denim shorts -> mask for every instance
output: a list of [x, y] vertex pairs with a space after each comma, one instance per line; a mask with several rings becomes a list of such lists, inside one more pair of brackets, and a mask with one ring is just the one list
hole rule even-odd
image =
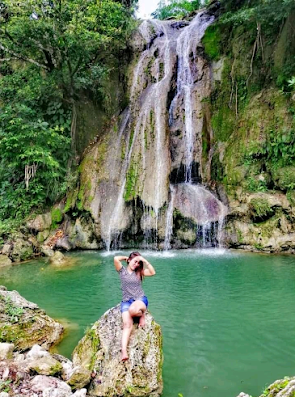
[[[130, 305], [136, 300], [132, 298], [127, 301], [122, 301], [121, 304], [121, 311], [122, 313], [129, 310]], [[143, 298], [136, 299], [142, 301], [146, 306], [147, 308], [148, 306], [148, 300], [146, 296], [141, 297]]]

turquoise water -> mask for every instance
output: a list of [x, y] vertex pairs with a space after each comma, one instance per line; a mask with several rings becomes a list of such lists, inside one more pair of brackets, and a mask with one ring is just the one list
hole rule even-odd
[[[144, 280], [144, 289], [150, 301], [150, 310], [158, 323], [162, 326], [164, 342], [164, 397], [177, 397], [179, 392], [185, 397], [235, 397], [242, 391], [258, 396], [265, 386], [277, 379], [289, 375], [295, 375], [295, 260], [294, 256], [249, 254], [215, 250], [192, 250], [188, 251], [174, 251], [166, 255], [162, 253], [142, 252], [154, 266], [157, 272], [156, 276]], [[73, 349], [88, 327], [93, 323], [109, 308], [117, 304], [121, 297], [119, 279], [113, 267], [113, 254], [89, 251], [69, 254], [76, 261], [74, 265], [64, 268], [52, 267], [42, 260], [0, 269], [0, 283], [11, 289], [16, 289], [29, 300], [35, 302], [51, 316], [67, 323], [68, 333], [57, 350], [69, 358]]]

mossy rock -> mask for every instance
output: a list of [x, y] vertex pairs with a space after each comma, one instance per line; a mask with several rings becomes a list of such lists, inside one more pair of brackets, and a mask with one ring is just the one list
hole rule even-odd
[[221, 54], [220, 47], [220, 34], [219, 27], [215, 25], [211, 25], [206, 29], [202, 42], [204, 46], [205, 50], [205, 54], [209, 56], [210, 60], [212, 60], [216, 61], [221, 57], [220, 52]]
[[14, 343], [17, 350], [26, 350], [36, 344], [42, 345], [44, 348], [48, 348], [60, 341], [63, 331], [63, 327], [58, 323], [48, 316], [35, 304], [28, 301], [19, 295], [17, 291], [7, 291], [4, 287], [0, 287], [0, 342]]
[[56, 228], [56, 225], [61, 223], [63, 219], [63, 214], [60, 208], [56, 207], [57, 208], [53, 208], [51, 212], [52, 224], [52, 229]]
[[285, 166], [287, 167], [279, 168], [273, 168], [271, 172], [274, 183], [277, 188], [283, 191], [286, 191], [290, 189], [294, 189], [295, 187], [295, 166]]
[[37, 234], [37, 239], [38, 243], [43, 243], [48, 237], [50, 233], [49, 230], [44, 230], [46, 231], [40, 232]]
[[261, 222], [272, 217], [273, 216], [275, 212], [273, 208], [271, 207], [269, 202], [265, 199], [261, 198], [252, 198], [249, 204], [250, 213], [253, 220], [257, 222]]
[[287, 198], [290, 203], [292, 207], [295, 207], [295, 190], [289, 190], [287, 193]]
[[88, 391], [89, 395], [94, 396], [112, 396], [155, 397], [160, 396], [162, 389], [162, 368], [163, 360], [161, 328], [153, 319], [150, 313], [146, 313], [146, 323], [144, 328], [139, 328], [138, 324], [134, 324], [133, 330], [130, 338], [128, 349], [129, 358], [128, 362], [121, 362], [121, 355], [122, 321], [119, 305], [105, 313], [93, 326], [86, 334], [75, 349], [73, 355], [73, 362], [74, 366], [81, 366], [87, 370], [93, 370], [95, 375], [90, 384]]
[[20, 237], [16, 239], [13, 243], [13, 249], [11, 255], [12, 260], [17, 262], [27, 260], [33, 257], [34, 249], [32, 243], [26, 240], [20, 236]]
[[197, 238], [196, 231], [192, 229], [190, 230], [185, 230], [187, 231], [179, 230], [177, 231], [176, 235], [179, 240], [184, 243], [190, 245], [190, 246], [195, 244]]
[[279, 394], [282, 397], [295, 397], [295, 377], [289, 378], [291, 377], [286, 377], [286, 378], [279, 380], [276, 381], [265, 389], [263, 393], [260, 397], [274, 397]]

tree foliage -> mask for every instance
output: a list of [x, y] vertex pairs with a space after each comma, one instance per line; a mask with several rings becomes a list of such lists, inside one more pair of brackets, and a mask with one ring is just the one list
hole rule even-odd
[[278, 22], [280, 22], [289, 15], [290, 11], [295, 8], [295, 4], [294, 0], [242, 0], [238, 1], [228, 0], [223, 0], [222, 4], [226, 12], [220, 19], [220, 22], [224, 23], [229, 23], [234, 25], [245, 24], [261, 23], [267, 25], [274, 26]]
[[131, 23], [130, 11], [119, 3], [112, 0], [97, 1], [93, 0], [88, 1], [80, 0], [70, 1], [54, 0], [50, 1], [44, 0], [39, 1], [29, 0], [18, 2], [7, 0], [1, 11], [0, 49], [9, 62], [14, 59], [21, 60], [35, 65], [47, 72], [58, 72], [55, 77], [66, 93], [71, 98], [91, 73], [98, 63], [105, 55], [104, 50], [107, 48], [114, 52], [126, 38]]
[[102, 80], [108, 77], [109, 69], [107, 59], [116, 55], [126, 44], [127, 38], [134, 26], [132, 1], [98, 0], [73, 0], [69, 1], [55, 0], [8, 0], [0, 3], [0, 150], [1, 154], [0, 167], [0, 219], [26, 216], [31, 209], [50, 204], [65, 194], [67, 170], [71, 159], [75, 154], [71, 149], [71, 139], [73, 135], [72, 117], [76, 102], [82, 90], [91, 92], [92, 98], [102, 99]]
[[199, 8], [201, 4], [200, 0], [187, 1], [187, 0], [182, 1], [178, 1], [174, 0], [176, 1], [170, 1], [168, 5], [162, 4], [161, 0], [160, 3], [159, 1], [158, 7], [152, 14], [153, 18], [163, 20], [170, 18], [180, 19], [186, 16], [191, 12]]

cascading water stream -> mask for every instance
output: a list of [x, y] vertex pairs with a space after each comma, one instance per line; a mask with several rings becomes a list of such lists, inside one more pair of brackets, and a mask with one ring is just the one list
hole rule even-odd
[[[148, 48], [143, 52], [135, 69], [131, 89], [131, 99], [130, 112], [135, 120], [135, 126], [133, 130], [133, 136], [128, 138], [133, 140], [128, 145], [128, 151], [123, 164], [120, 183], [121, 187], [113, 210], [111, 215], [107, 229], [106, 248], [110, 250], [113, 235], [118, 233], [119, 227], [119, 222], [124, 206], [124, 194], [127, 174], [134, 148], [135, 143], [138, 137], [141, 136], [140, 140], [142, 169], [145, 170], [146, 166], [145, 161], [145, 131], [150, 122], [150, 115], [152, 111], [155, 119], [155, 172], [156, 175], [153, 190], [155, 193], [153, 210], [156, 214], [155, 219], [156, 224], [155, 229], [157, 230], [158, 211], [162, 204], [160, 195], [163, 188], [163, 166], [161, 158], [161, 152], [165, 143], [165, 136], [162, 134], [165, 133], [165, 119], [162, 114], [165, 114], [165, 103], [159, 99], [163, 92], [168, 92], [167, 87], [170, 82], [169, 73], [171, 74], [169, 42], [167, 33], [164, 24], [152, 21], [152, 26], [156, 31], [158, 36], [164, 36], [163, 45], [159, 47], [160, 55], [164, 54], [164, 76], [161, 76], [161, 68], [158, 61], [156, 76], [156, 81], [150, 88], [149, 95], [138, 98], [141, 94], [141, 91], [137, 89], [140, 84], [140, 74], [145, 63], [151, 52]], [[148, 34], [148, 27], [146, 21], [142, 29], [143, 35], [147, 40]], [[135, 117], [134, 115], [139, 107], [139, 114]], [[119, 131], [127, 127], [122, 124]], [[150, 211], [149, 206], [144, 206], [149, 213]], [[121, 133], [118, 139], [121, 139]]]
[[[194, 151], [196, 138], [197, 134], [201, 137], [203, 125], [199, 126], [195, 116], [196, 108], [202, 109], [201, 100], [195, 93], [196, 85], [196, 75], [199, 71], [193, 70], [197, 63], [197, 55], [196, 50], [201, 41], [206, 29], [213, 21], [214, 17], [204, 19], [203, 14], [199, 13], [188, 27], [184, 29], [177, 39], [177, 44], [176, 49], [178, 61], [177, 70], [177, 91], [169, 110], [169, 126], [173, 125], [175, 109], [181, 100], [184, 105], [184, 123], [184, 129], [185, 151], [183, 160], [184, 166], [184, 183], [188, 185], [187, 188], [191, 188], [195, 190], [195, 194], [199, 205], [198, 214], [202, 221], [199, 220], [197, 231], [197, 236], [201, 233], [201, 246], [205, 248], [208, 244], [213, 245], [212, 233], [215, 236], [219, 246], [221, 239], [221, 233], [227, 208], [220, 203], [219, 213], [219, 218], [212, 221], [213, 216], [207, 203], [208, 200], [204, 194], [204, 188], [192, 185], [192, 165], [194, 161]], [[166, 230], [164, 246], [165, 251], [171, 247], [170, 241], [172, 233], [173, 212], [174, 192], [170, 184], [171, 197], [166, 216]], [[199, 164], [201, 164], [201, 156], [199, 156]], [[196, 105], [195, 101], [199, 101], [198, 106]], [[218, 231], [215, 231], [216, 223]]]
[[161, 94], [164, 86], [170, 83], [171, 73], [170, 49], [168, 35], [167, 30], [164, 25], [162, 26], [165, 40], [164, 43], [163, 53], [164, 57], [164, 76], [160, 82], [160, 62], [158, 65], [157, 82], [155, 88], [155, 104], [154, 111], [155, 109], [156, 139], [156, 161], [157, 163], [156, 172], [155, 199], [155, 208], [156, 228], [156, 232], [158, 228], [158, 223], [159, 209], [161, 206], [160, 197], [160, 193], [162, 188], [161, 183], [161, 177], [163, 165], [162, 160], [161, 152], [164, 140], [163, 133], [165, 133], [165, 110], [166, 104], [161, 101]]
[[[209, 229], [218, 222], [217, 239], [221, 237], [221, 226], [225, 210], [216, 204], [218, 215], [210, 213], [207, 202], [219, 201], [204, 188], [193, 185], [192, 174], [192, 165], [196, 158], [196, 136], [200, 139], [202, 132], [202, 124], [197, 120], [196, 112], [202, 110], [202, 97], [196, 96], [196, 73], [198, 57], [196, 50], [207, 27], [214, 19], [203, 13], [199, 13], [188, 26], [183, 27], [172, 21], [144, 21], [138, 30], [147, 43], [134, 69], [130, 90], [130, 105], [120, 126], [116, 149], [118, 157], [120, 145], [123, 139], [125, 146], [125, 154], [120, 167], [120, 175], [118, 181], [119, 189], [106, 227], [104, 239], [107, 249], [111, 248], [112, 243], [124, 230], [121, 221], [126, 211], [126, 193], [131, 173], [134, 192], [132, 197], [139, 197], [142, 214], [140, 224], [145, 240], [143, 245], [147, 248], [152, 237], [152, 247], [157, 247], [159, 223], [164, 206], [167, 202], [165, 229], [164, 248], [170, 250], [173, 233], [173, 210], [178, 207], [185, 215], [186, 211], [181, 202], [191, 201], [197, 209], [191, 208], [187, 216], [192, 217], [202, 229], [203, 237], [203, 245], [209, 240], [205, 237]], [[168, 202], [167, 181], [171, 172], [169, 165], [169, 156], [168, 125], [173, 125], [176, 111], [183, 113], [183, 163], [185, 168], [184, 187], [170, 184], [170, 201]], [[176, 75], [174, 95], [168, 111], [167, 105], [171, 98], [171, 85]], [[137, 200], [131, 205], [136, 206]], [[136, 182], [139, 177], [140, 185]], [[177, 73], [174, 72], [177, 65]]]
[[[170, 125], [173, 121], [173, 112], [176, 104], [180, 97], [183, 97], [184, 105], [184, 114], [185, 132], [184, 136], [186, 149], [184, 161], [185, 167], [185, 182], [190, 183], [192, 179], [192, 166], [194, 154], [195, 137], [194, 114], [193, 92], [195, 88], [195, 81], [192, 68], [192, 62], [196, 62], [196, 49], [202, 38], [207, 27], [213, 22], [214, 18], [213, 17], [204, 20], [203, 14], [199, 13], [187, 28], [186, 27], [177, 39], [177, 45], [176, 49], [178, 61], [177, 72], [177, 93], [171, 104], [169, 112]], [[193, 54], [193, 60], [190, 58]]]

